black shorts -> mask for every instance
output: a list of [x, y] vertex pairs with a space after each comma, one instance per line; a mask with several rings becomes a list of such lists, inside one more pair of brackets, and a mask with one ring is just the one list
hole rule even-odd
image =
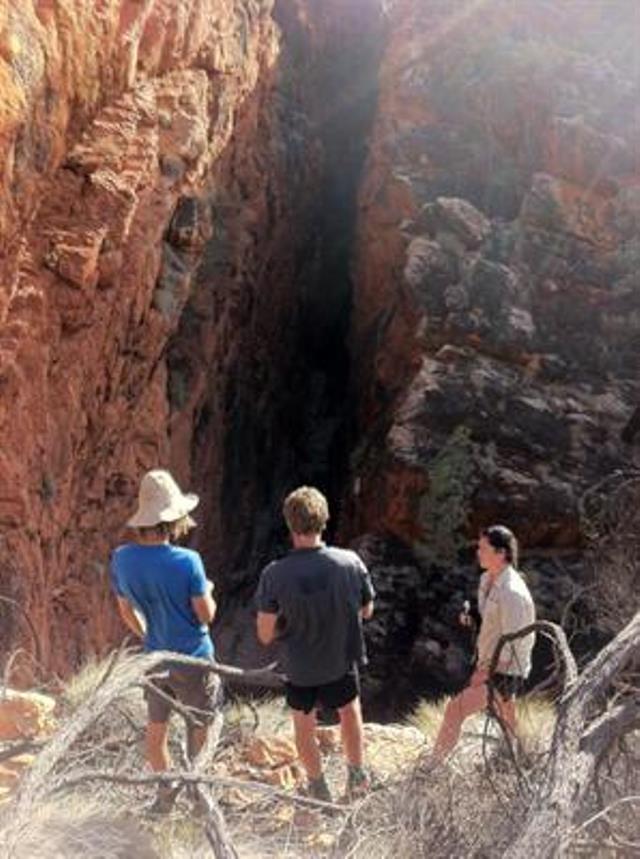
[[360, 687], [358, 671], [354, 668], [338, 679], [329, 683], [315, 686], [300, 686], [290, 683], [286, 683], [286, 701], [290, 708], [297, 711], [301, 711], [308, 714], [317, 706], [321, 706], [327, 709], [339, 709], [354, 700], [360, 693]]
[[520, 694], [524, 685], [524, 680], [521, 676], [498, 673], [497, 672], [492, 675], [492, 685], [502, 698], [507, 699], [513, 698]]

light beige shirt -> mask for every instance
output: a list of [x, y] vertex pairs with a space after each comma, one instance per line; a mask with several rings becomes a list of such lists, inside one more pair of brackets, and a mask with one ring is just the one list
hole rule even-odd
[[[478, 654], [478, 667], [485, 670], [489, 668], [494, 651], [501, 636], [521, 629], [535, 622], [535, 606], [529, 590], [521, 575], [511, 566], [506, 566], [492, 585], [487, 572], [481, 576], [478, 594], [478, 605], [482, 620], [477, 644]], [[507, 643], [502, 649], [497, 669], [501, 673], [527, 677], [531, 669], [531, 654], [535, 641], [535, 632], [513, 642]]]

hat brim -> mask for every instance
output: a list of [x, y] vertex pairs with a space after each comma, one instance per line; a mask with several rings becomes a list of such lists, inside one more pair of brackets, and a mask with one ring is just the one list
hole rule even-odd
[[198, 506], [200, 500], [198, 495], [191, 493], [187, 493], [182, 496], [178, 503], [166, 508], [158, 510], [152, 510], [148, 508], [140, 507], [130, 519], [126, 522], [128, 528], [138, 528], [153, 527], [162, 523], [171, 523], [186, 517], [188, 526], [193, 526], [197, 523], [188, 515]]

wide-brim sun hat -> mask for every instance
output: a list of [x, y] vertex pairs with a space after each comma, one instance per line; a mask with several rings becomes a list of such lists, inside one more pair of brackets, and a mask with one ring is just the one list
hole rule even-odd
[[199, 497], [193, 493], [183, 493], [170, 472], [162, 469], [155, 469], [146, 473], [142, 479], [139, 490], [137, 510], [127, 523], [127, 527], [134, 528], [153, 527], [161, 523], [169, 523], [188, 517], [190, 526], [196, 524], [188, 515], [199, 504]]

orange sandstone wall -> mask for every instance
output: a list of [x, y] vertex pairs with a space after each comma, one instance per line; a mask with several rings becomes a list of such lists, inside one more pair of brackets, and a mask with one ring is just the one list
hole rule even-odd
[[[107, 572], [108, 552], [126, 516], [141, 471], [158, 463], [174, 467], [180, 480], [198, 482], [191, 473], [188, 434], [183, 434], [168, 397], [167, 350], [191, 291], [199, 256], [216, 227], [207, 194], [225, 164], [256, 160], [242, 181], [256, 183], [247, 196], [264, 194], [271, 165], [259, 154], [264, 100], [271, 87], [281, 45], [270, 2], [230, 0], [72, 0], [65, 2], [18, 0], [0, 5], [0, 411], [0, 590], [20, 601], [31, 617], [44, 647], [45, 668], [63, 670], [122, 633], [112, 611]], [[29, 639], [17, 613], [8, 612], [1, 635], [5, 646]], [[259, 224], [265, 210], [257, 207], [242, 216]]]

